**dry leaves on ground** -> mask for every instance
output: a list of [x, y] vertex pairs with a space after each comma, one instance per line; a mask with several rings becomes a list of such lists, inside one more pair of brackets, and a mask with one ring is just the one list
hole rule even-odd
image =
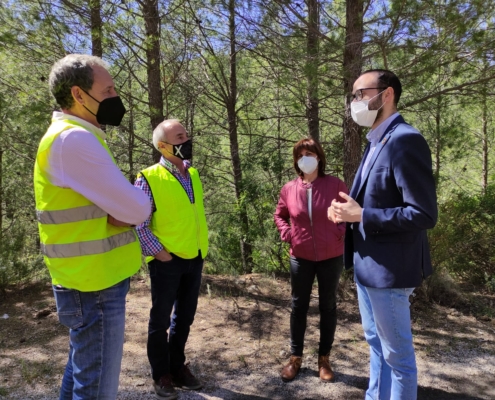
[[[272, 279], [258, 274], [238, 278], [205, 275], [198, 309], [187, 346], [187, 356], [191, 369], [205, 384], [200, 392], [179, 391], [179, 399], [232, 399], [247, 400], [280, 399], [363, 399], [368, 377], [368, 347], [363, 337], [355, 295], [349, 283], [339, 290], [339, 323], [331, 359], [337, 378], [335, 383], [325, 384], [317, 379], [318, 317], [318, 298], [313, 294], [308, 320], [302, 373], [291, 383], [283, 383], [278, 374], [289, 355], [290, 288], [287, 279]], [[480, 320], [456, 310], [422, 302], [415, 299], [412, 306], [413, 326], [419, 374], [419, 399], [495, 399], [495, 323], [490, 319]], [[50, 285], [38, 284], [23, 288], [9, 288], [0, 301], [0, 383], [0, 399], [56, 399], [67, 355], [68, 345], [67, 330], [58, 323]], [[150, 307], [149, 282], [142, 278], [135, 278], [128, 296], [126, 336], [119, 394], [119, 399], [154, 399], [146, 350], [147, 321]]]

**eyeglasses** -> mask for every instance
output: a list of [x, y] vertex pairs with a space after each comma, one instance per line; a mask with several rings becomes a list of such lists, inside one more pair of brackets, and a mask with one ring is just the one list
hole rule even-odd
[[350, 102], [354, 101], [352, 100], [361, 101], [363, 98], [363, 91], [366, 90], [376, 89], [380, 89], [384, 90], [388, 88], [384, 87], [375, 87], [373, 88], [364, 88], [356, 90], [357, 91], [353, 94], [348, 94], [349, 103]]

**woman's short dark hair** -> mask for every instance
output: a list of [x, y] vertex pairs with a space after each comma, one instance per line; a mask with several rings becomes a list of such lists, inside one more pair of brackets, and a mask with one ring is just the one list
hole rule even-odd
[[306, 150], [316, 154], [319, 159], [318, 168], [318, 176], [322, 177], [325, 176], [326, 158], [323, 149], [321, 145], [317, 140], [310, 138], [304, 138], [299, 141], [294, 145], [293, 152], [293, 162], [294, 168], [299, 176], [303, 178], [304, 174], [300, 169], [298, 165], [298, 161], [303, 150]]
[[70, 109], [74, 103], [74, 100], [71, 93], [72, 86], [78, 86], [83, 90], [88, 91], [92, 88], [94, 80], [93, 75], [93, 67], [97, 65], [107, 69], [107, 64], [100, 58], [95, 56], [80, 54], [70, 54], [55, 63], [53, 66], [49, 76], [49, 88], [57, 103], [63, 109]]

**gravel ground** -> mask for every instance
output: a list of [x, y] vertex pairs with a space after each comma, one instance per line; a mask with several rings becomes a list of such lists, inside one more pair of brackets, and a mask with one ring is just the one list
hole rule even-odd
[[[336, 373], [336, 383], [321, 383], [317, 377], [318, 319], [317, 298], [313, 297], [309, 315], [302, 371], [293, 382], [283, 383], [279, 377], [280, 369], [288, 358], [290, 289], [287, 281], [254, 275], [240, 279], [205, 276], [197, 313], [187, 346], [187, 356], [191, 369], [205, 384], [200, 392], [179, 391], [179, 400], [218, 399], [260, 400], [265, 399], [363, 399], [368, 377], [368, 347], [363, 337], [356, 300], [352, 287], [339, 292], [339, 322], [331, 360]], [[419, 374], [418, 399], [495, 399], [495, 322], [487, 317], [480, 321], [468, 313], [414, 300], [412, 306], [413, 328]], [[0, 399], [56, 399], [67, 354], [67, 330], [57, 322], [52, 294], [48, 284], [8, 292], [6, 297], [0, 300], [0, 316], [8, 313], [9, 319], [0, 319]], [[126, 339], [118, 399], [154, 399], [146, 350], [147, 319], [150, 305], [147, 279], [135, 279], [128, 297]]]

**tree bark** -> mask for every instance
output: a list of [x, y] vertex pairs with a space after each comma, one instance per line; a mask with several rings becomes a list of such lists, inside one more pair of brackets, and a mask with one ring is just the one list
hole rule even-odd
[[231, 157], [234, 176], [235, 193], [239, 208], [242, 235], [240, 239], [240, 246], [243, 268], [244, 273], [252, 273], [252, 247], [249, 241], [249, 223], [247, 209], [243, 197], [243, 183], [242, 170], [239, 151], [237, 124], [238, 124], [237, 117], [236, 103], [237, 95], [237, 67], [236, 62], [237, 58], [236, 43], [235, 0], [229, 0], [229, 29], [230, 51], [230, 70], [229, 93], [227, 101], [227, 107], [230, 147]]
[[129, 175], [129, 180], [133, 185], [136, 177], [134, 171], [134, 166], [133, 153], [135, 145], [134, 119], [134, 106], [132, 94], [132, 77], [133, 76], [129, 75], [128, 80], [128, 103], [129, 109], [128, 136], [129, 134], [128, 141], [128, 149]]
[[[3, 179], [3, 156], [4, 148], [3, 143], [0, 142], [0, 250], [2, 250], [3, 244], [3, 204], [4, 200]], [[3, 96], [0, 95], [0, 138], [3, 138], [3, 133], [4, 125], [3, 120], [4, 116], [3, 111]]]
[[488, 120], [487, 97], [487, 92], [485, 86], [482, 91], [482, 191], [485, 195], [488, 184], [489, 161], [488, 156], [489, 147], [488, 126]]
[[[3, 175], [3, 171], [2, 167], [3, 163], [3, 150], [4, 149], [0, 148], [0, 249], [1, 251], [3, 240], [3, 183], [2, 179]], [[0, 133], [1, 135], [3, 125], [0, 122]]]
[[[148, 85], [149, 107], [151, 129], [154, 130], [164, 119], [163, 110], [164, 106], [163, 103], [161, 77], [161, 70], [160, 66], [161, 62], [160, 53], [160, 21], [158, 7], [158, 0], [143, 0], [139, 2], [143, 15], [145, 25], [146, 43], [145, 41], [146, 55], [147, 81]], [[153, 149], [153, 158], [156, 163], [160, 158], [160, 153], [155, 149]]]
[[[343, 83], [345, 94], [351, 93], [355, 80], [360, 76], [363, 62], [362, 58], [363, 32], [363, 0], [346, 0], [346, 34], [343, 65]], [[349, 188], [351, 187], [362, 157], [362, 129], [352, 119], [350, 109], [350, 99], [346, 97], [346, 101], [345, 114], [343, 122], [344, 157], [343, 162], [344, 181]]]
[[102, 41], [103, 34], [102, 33], [101, 5], [100, 0], [89, 0], [90, 14], [91, 33], [92, 47], [92, 55], [97, 56], [101, 58], [103, 54]]
[[438, 187], [440, 177], [441, 157], [442, 144], [441, 137], [441, 112], [442, 108], [441, 99], [440, 95], [437, 99], [435, 121], [435, 166], [434, 177], [437, 187]]
[[307, 60], [306, 65], [307, 92], [306, 109], [306, 115], [308, 126], [308, 132], [310, 137], [319, 141], [320, 136], [319, 131], [319, 109], [318, 88], [319, 78], [318, 74], [319, 58], [319, 0], [307, 0], [308, 14], [308, 19], [306, 43], [307, 44], [306, 53]]

